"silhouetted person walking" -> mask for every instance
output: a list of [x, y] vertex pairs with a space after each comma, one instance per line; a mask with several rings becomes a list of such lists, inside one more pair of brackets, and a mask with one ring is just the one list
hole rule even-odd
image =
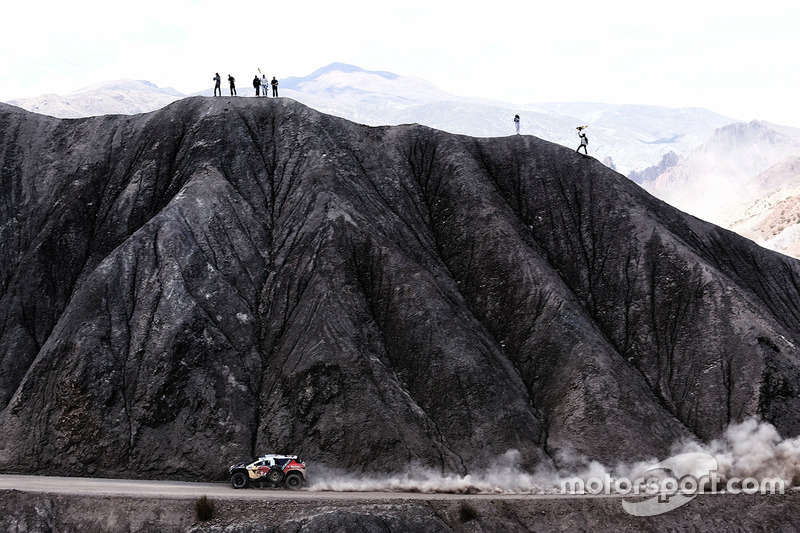
[[[255, 96], [258, 97], [260, 93], [261, 82], [260, 81], [256, 74], [252, 83], [255, 89]], [[264, 88], [264, 92], [266, 96], [266, 88]]]
[[[220, 86], [221, 82], [221, 78], [219, 74], [220, 73], [216, 73], [215, 77], [213, 77], [214, 82], [215, 80], [214, 96], [221, 96], [221, 88]], [[216, 93], [219, 91], [219, 94]]]
[[515, 115], [514, 120], [516, 132], [517, 135], [521, 134], [520, 133], [520, 119], [519, 115]]
[[577, 128], [579, 133], [580, 140], [580, 144], [576, 151], [577, 154], [582, 147], [586, 155], [588, 155], [588, 150], [587, 148], [588, 144], [588, 140], [587, 136], [583, 133], [583, 129], [589, 126], [581, 126]]
[[271, 82], [273, 97], [278, 97], [278, 88], [279, 82], [274, 76]]
[[229, 74], [228, 79], [230, 87], [230, 92], [232, 96], [237, 95], [236, 91], [235, 82], [235, 78]]

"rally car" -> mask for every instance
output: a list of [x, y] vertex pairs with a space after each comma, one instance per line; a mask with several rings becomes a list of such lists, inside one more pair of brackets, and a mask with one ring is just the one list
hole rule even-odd
[[300, 489], [306, 480], [305, 463], [294, 455], [287, 455], [267, 454], [250, 463], [243, 462], [231, 465], [229, 469], [232, 487], [236, 489], [246, 488], [251, 483], [265, 483], [275, 486], [285, 486], [293, 490]]

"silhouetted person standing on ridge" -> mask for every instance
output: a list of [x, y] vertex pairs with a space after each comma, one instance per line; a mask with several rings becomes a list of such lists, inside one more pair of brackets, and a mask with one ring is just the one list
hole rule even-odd
[[[220, 86], [221, 82], [221, 78], [218, 71], [213, 79], [215, 81], [214, 96], [220, 96], [221, 96], [221, 88]], [[219, 95], [217, 93], [217, 91], [219, 91]]]
[[275, 76], [274, 76], [271, 82], [273, 97], [278, 97], [278, 87], [279, 83]]
[[520, 119], [519, 115], [515, 115], [514, 120], [516, 130], [516, 134], [519, 135], [520, 133]]
[[[256, 74], [252, 83], [255, 89], [255, 96], [258, 97], [260, 93], [261, 82], [260, 81]], [[264, 90], [266, 96], [266, 87]]]
[[235, 82], [235, 78], [229, 74], [228, 76], [228, 80], [229, 82], [231, 95], [237, 95], [236, 91]]
[[261, 84], [263, 96], [268, 97], [268, 94], [269, 80], [266, 79], [265, 75], [262, 75]]
[[587, 148], [588, 144], [588, 140], [587, 136], [583, 133], [583, 129], [589, 126], [579, 126], [577, 128], [579, 133], [580, 141], [580, 146], [575, 150], [577, 154], [582, 147], [586, 155], [588, 155], [588, 150]]

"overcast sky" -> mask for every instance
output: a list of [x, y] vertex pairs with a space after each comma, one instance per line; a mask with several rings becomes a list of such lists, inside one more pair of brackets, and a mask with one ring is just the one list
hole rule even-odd
[[88, 0], [34, 2], [13, 2], [3, 7], [4, 28], [0, 34], [0, 101], [49, 93], [63, 94], [97, 83], [123, 78], [142, 79], [189, 94], [210, 87], [213, 73], [233, 74], [244, 87], [259, 68], [269, 77], [303, 76], [334, 61], [426, 79], [450, 93], [490, 97], [520, 104], [550, 101], [585, 101], [662, 105], [672, 107], [703, 107], [741, 120], [759, 119], [800, 127], [800, 108], [794, 98], [800, 90], [799, 58], [800, 2], [764, 0], [747, 2], [706, 0], [660, 2], [607, 0], [489, 1], [477, 3], [444, 0], [365, 1], [241, 0], [140, 0], [122, 3]]

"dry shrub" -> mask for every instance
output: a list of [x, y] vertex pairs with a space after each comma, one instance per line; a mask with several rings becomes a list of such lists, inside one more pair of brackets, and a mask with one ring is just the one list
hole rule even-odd
[[207, 521], [213, 519], [214, 507], [214, 503], [210, 500], [205, 495], [196, 501], [196, 509], [197, 517], [199, 521]]
[[466, 502], [462, 502], [460, 506], [458, 515], [460, 523], [465, 523], [473, 520], [479, 517], [479, 514], [476, 508], [472, 505]]

